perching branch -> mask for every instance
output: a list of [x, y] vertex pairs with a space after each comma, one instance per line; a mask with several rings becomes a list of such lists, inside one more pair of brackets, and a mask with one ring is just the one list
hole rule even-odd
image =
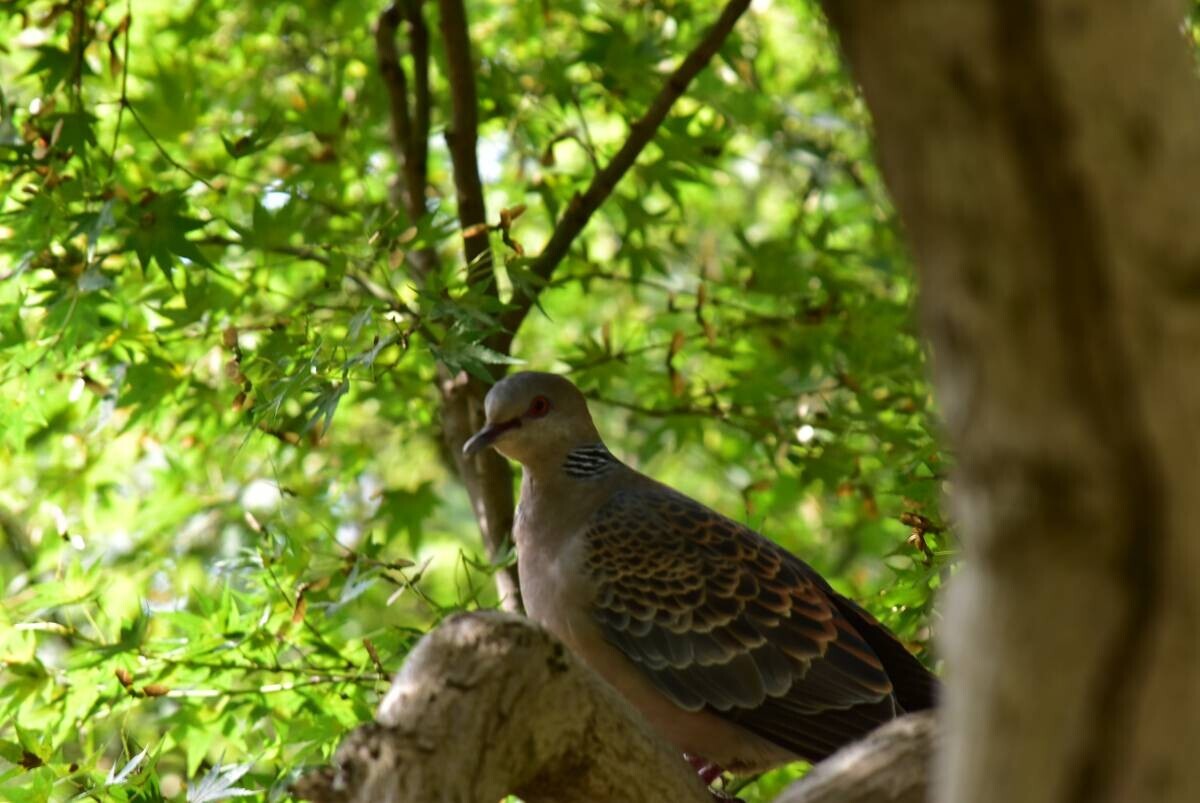
[[939, 736], [936, 715], [932, 710], [904, 716], [881, 726], [864, 738], [849, 745], [817, 765], [805, 777], [788, 788], [776, 799], [775, 803], [926, 803], [931, 773], [931, 761]]
[[[691, 82], [721, 48], [737, 21], [750, 5], [750, 0], [730, 0], [715, 23], [669, 77], [643, 116], [632, 124], [628, 138], [608, 164], [596, 174], [583, 194], [575, 196], [558, 222], [550, 239], [531, 265], [531, 273], [543, 282], [548, 280], [592, 215], [615, 189], [616, 185], [632, 166], [665, 119], [676, 100], [683, 95]], [[535, 294], [514, 297], [514, 305], [501, 317], [502, 328], [488, 345], [500, 353], [508, 353], [513, 338], [536, 300]]]
[[[711, 803], [712, 798], [681, 755], [659, 738], [629, 704], [550, 635], [521, 617], [491, 612], [456, 616], [447, 620], [414, 648], [377, 713], [377, 722], [350, 733], [336, 754], [334, 765], [302, 778], [294, 791], [306, 799], [323, 802], [422, 803], [433, 801], [495, 801], [512, 792], [528, 803], [579, 803], [601, 801], [632, 803]], [[860, 803], [915, 803], [922, 798], [934, 728], [931, 715], [921, 714], [888, 724], [822, 763], [780, 798], [787, 803]]]
[[519, 616], [491, 612], [456, 616], [447, 620], [416, 645], [377, 712], [376, 723], [354, 731], [338, 750], [332, 771], [305, 778], [295, 791], [311, 800], [411, 803], [434, 801], [496, 801], [513, 792], [528, 803], [580, 801], [671, 801], [675, 803], [711, 803], [693, 769], [674, 750], [655, 736], [628, 704], [546, 632]]

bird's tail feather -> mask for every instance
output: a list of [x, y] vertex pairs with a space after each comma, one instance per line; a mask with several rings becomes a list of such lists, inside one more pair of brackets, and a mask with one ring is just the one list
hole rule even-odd
[[932, 708], [936, 705], [940, 689], [939, 681], [898, 639], [869, 613], [854, 602], [833, 592], [833, 597], [840, 611], [854, 626], [883, 663], [887, 673], [893, 684], [896, 700], [906, 713]]

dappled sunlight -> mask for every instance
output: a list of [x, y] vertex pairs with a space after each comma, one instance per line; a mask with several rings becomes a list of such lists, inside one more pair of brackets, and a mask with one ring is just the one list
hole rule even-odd
[[[912, 268], [871, 153], [870, 122], [812, 5], [754, 2], [649, 125], [641, 123], [688, 52], [705, 41], [722, 3], [469, 4], [475, 122], [453, 103], [466, 95], [434, 3], [386, 28], [385, 3], [179, 4], [139, 0], [102, 6], [30, 2], [0, 21], [0, 156], [0, 382], [7, 404], [0, 426], [0, 799], [213, 799], [242, 790], [280, 800], [304, 767], [326, 763], [342, 735], [368, 720], [414, 642], [455, 612], [496, 608], [517, 559], [507, 532], [482, 540], [479, 524], [507, 489], [478, 490], [455, 442], [455, 388], [476, 396], [509, 367], [562, 372], [581, 387], [612, 454], [782, 544], [871, 611], [926, 659], [939, 625], [933, 599], [955, 555], [939, 504], [947, 469], [914, 313]], [[747, 803], [770, 800], [803, 765], [729, 783]], [[552, 263], [544, 255], [587, 195], [596, 208]], [[479, 198], [462, 185], [464, 119], [475, 128]], [[595, 179], [638, 136], [642, 150], [599, 190]], [[475, 201], [486, 219], [461, 219]]]

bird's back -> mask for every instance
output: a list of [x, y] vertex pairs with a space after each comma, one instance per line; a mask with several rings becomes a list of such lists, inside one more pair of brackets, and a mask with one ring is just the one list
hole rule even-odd
[[617, 484], [589, 517], [583, 532], [583, 567], [593, 590], [591, 613], [605, 639], [618, 650], [681, 710], [711, 712], [804, 758], [817, 761], [899, 713], [932, 706], [938, 681], [890, 632], [858, 605], [837, 594], [812, 568], [762, 536], [674, 490], [626, 469], [632, 476]]

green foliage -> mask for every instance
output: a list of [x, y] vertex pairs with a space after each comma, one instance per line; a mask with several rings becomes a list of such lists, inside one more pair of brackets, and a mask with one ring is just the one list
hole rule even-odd
[[[868, 120], [811, 5], [766, 3], [743, 19], [546, 284], [528, 268], [571, 199], [618, 148], [675, 63], [720, 11], [709, 0], [600, 3], [471, 3], [480, 105], [480, 156], [490, 221], [524, 206], [508, 231], [492, 234], [503, 296], [539, 294], [509, 357], [484, 347], [503, 306], [466, 281], [445, 130], [450, 110], [443, 48], [429, 3], [433, 100], [427, 213], [413, 220], [404, 209], [373, 34], [380, 3], [14, 2], [0, 25], [0, 377], [7, 404], [0, 422], [0, 582], [0, 799], [214, 800], [248, 790], [279, 800], [302, 767], [326, 761], [343, 732], [366, 720], [413, 641], [450, 611], [496, 605], [490, 564], [439, 434], [437, 362], [478, 375], [510, 362], [569, 372], [587, 391], [612, 449], [635, 465], [758, 527], [806, 559], [920, 648], [937, 628], [931, 601], [951, 555], [938, 505], [946, 459], [937, 446], [923, 352], [913, 330], [913, 276], [870, 152]], [[767, 799], [795, 770], [740, 792], [749, 801]]]

